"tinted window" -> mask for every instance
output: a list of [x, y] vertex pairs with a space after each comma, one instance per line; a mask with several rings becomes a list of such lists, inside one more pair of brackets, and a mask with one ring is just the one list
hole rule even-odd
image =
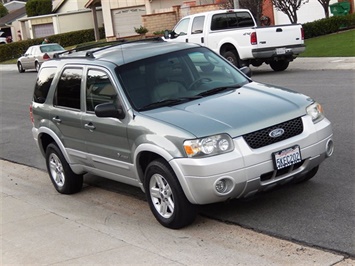
[[87, 78], [86, 95], [86, 99], [87, 111], [94, 111], [95, 106], [102, 103], [110, 102], [114, 102], [117, 97], [117, 93], [108, 76], [105, 72], [97, 70], [89, 70]]
[[245, 27], [250, 27], [254, 26], [254, 22], [251, 16], [248, 12], [240, 12], [236, 13], [231, 13], [217, 14], [213, 16], [211, 26], [211, 30], [221, 30], [230, 28]]
[[205, 17], [203, 16], [198, 17], [194, 18], [192, 26], [192, 34], [204, 33], [203, 32], [204, 19]]
[[62, 74], [58, 83], [55, 97], [54, 101], [54, 105], [76, 109], [80, 109], [80, 95], [81, 85], [82, 73], [82, 69], [65, 69]]
[[49, 89], [51, 85], [53, 79], [56, 72], [56, 68], [43, 68], [38, 75], [36, 82], [35, 87], [33, 98], [33, 101], [39, 103], [44, 103], [47, 97]]

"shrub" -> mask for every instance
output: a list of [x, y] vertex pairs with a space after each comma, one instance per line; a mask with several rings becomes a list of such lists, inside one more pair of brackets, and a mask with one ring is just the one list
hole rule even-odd
[[[53, 35], [47, 37], [50, 43], [59, 43], [61, 46], [66, 47], [76, 45], [87, 42], [93, 41], [95, 40], [94, 31], [92, 28], [87, 30], [83, 30]], [[7, 44], [0, 45], [0, 62], [20, 57], [30, 46], [34, 45], [41, 44], [44, 38], [35, 38], [37, 39], [32, 39], [15, 42]], [[100, 38], [105, 38], [104, 28], [99, 28], [99, 32]]]
[[350, 28], [355, 27], [355, 14], [348, 14], [350, 15], [340, 16], [333, 16], [329, 18], [326, 18], [303, 24], [304, 31], [305, 35], [305, 39], [316, 37], [337, 32], [342, 29]]

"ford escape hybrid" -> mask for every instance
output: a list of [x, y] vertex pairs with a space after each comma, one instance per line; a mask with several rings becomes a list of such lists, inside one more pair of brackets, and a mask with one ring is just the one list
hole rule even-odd
[[169, 228], [181, 228], [193, 222], [196, 215], [196, 206], [250, 196], [279, 184], [309, 180], [316, 174], [319, 166], [333, 151], [331, 123], [324, 117], [321, 105], [309, 97], [294, 91], [254, 82], [226, 60], [208, 49], [195, 44], [166, 42], [159, 39], [122, 43], [113, 43], [83, 51], [64, 52], [43, 63], [37, 77], [30, 112], [33, 125], [32, 132], [35, 140], [45, 158], [50, 178], [57, 191], [64, 194], [79, 192], [83, 183], [83, 175], [89, 173], [139, 187], [145, 192], [152, 212], [161, 224]]

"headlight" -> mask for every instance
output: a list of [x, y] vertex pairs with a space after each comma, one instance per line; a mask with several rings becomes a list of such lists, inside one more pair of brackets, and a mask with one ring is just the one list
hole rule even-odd
[[229, 135], [225, 134], [220, 134], [218, 135], [210, 136], [203, 138], [191, 140], [184, 141], [184, 149], [188, 157], [193, 157], [210, 156], [214, 155], [228, 152], [233, 151], [234, 147], [232, 139]]
[[307, 107], [306, 111], [308, 115], [310, 115], [312, 117], [312, 121], [315, 123], [319, 122], [320, 121], [324, 118], [323, 112], [323, 108], [322, 107], [319, 103], [316, 102]]

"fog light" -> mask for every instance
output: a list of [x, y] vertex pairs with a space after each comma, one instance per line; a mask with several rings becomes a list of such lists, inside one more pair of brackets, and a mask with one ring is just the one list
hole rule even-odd
[[232, 179], [224, 177], [220, 179], [215, 182], [215, 189], [218, 194], [224, 194], [224, 195], [228, 193], [233, 190], [234, 186], [234, 183]]
[[226, 181], [225, 179], [220, 179], [222, 180], [218, 180], [215, 185], [216, 191], [219, 193], [224, 193], [226, 189], [227, 186]]
[[326, 145], [326, 153], [327, 157], [329, 157], [333, 154], [334, 148], [334, 144], [332, 140], [331, 138], [330, 141], [329, 139]]

